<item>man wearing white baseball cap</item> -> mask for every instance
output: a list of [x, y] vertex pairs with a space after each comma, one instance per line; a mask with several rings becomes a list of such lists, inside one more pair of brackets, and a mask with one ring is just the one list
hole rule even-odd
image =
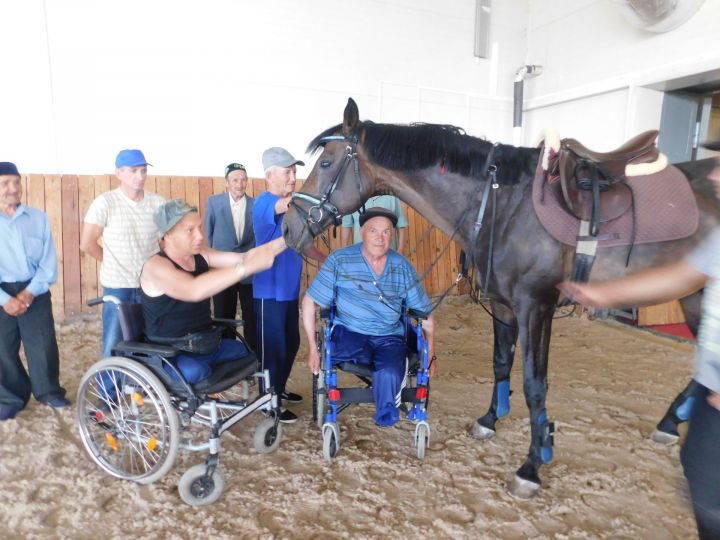
[[[286, 391], [286, 386], [300, 342], [299, 323], [299, 291], [303, 260], [296, 251], [288, 250], [277, 256], [271, 268], [253, 276], [253, 290], [257, 328], [256, 332], [256, 353], [262, 364], [263, 369], [269, 369], [271, 385], [285, 403], [301, 403], [301, 395]], [[268, 189], [256, 199], [253, 209], [253, 224], [257, 247], [282, 236], [282, 222], [295, 189], [297, 165], [305, 166], [303, 161], [295, 159], [285, 148], [273, 147], [263, 152], [262, 161]], [[297, 415], [283, 408], [280, 419], [283, 423], [297, 422]], [[314, 248], [306, 256], [323, 261], [327, 256]]]

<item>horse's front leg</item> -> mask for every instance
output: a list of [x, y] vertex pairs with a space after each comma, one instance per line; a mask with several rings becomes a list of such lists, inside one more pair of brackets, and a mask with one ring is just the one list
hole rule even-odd
[[519, 334], [523, 355], [524, 394], [530, 414], [531, 438], [529, 451], [526, 461], [517, 471], [515, 476], [508, 485], [508, 491], [511, 495], [524, 499], [532, 498], [540, 488], [539, 470], [542, 465], [551, 462], [553, 455], [553, 424], [549, 422], [546, 408], [548, 356], [553, 314], [555, 309], [555, 301], [542, 303], [531, 300], [526, 300], [518, 311]]
[[510, 408], [509, 398], [511, 393], [510, 384], [510, 376], [513, 364], [518, 333], [517, 321], [511, 310], [500, 304], [493, 302], [491, 306], [493, 315], [494, 349], [493, 361], [494, 385], [491, 403], [488, 412], [474, 423], [470, 431], [472, 437], [482, 440], [490, 439], [495, 434], [497, 420], [509, 414]]

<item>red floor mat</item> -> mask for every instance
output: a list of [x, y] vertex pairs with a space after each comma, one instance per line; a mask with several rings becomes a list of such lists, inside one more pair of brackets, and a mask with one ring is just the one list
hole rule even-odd
[[646, 327], [659, 332], [669, 334], [678, 337], [692, 341], [694, 341], [694, 338], [688, 327], [686, 323], [679, 323], [675, 324], [657, 325], [653, 325]]

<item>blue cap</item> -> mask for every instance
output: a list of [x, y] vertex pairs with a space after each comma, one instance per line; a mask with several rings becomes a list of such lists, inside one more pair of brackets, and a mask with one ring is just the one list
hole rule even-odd
[[10, 175], [21, 176], [15, 164], [10, 162], [0, 162], [0, 175]]
[[119, 152], [116, 158], [115, 163], [116, 168], [127, 167], [134, 167], [144, 165], [151, 165], [147, 161], [141, 150], [135, 149], [124, 149]]

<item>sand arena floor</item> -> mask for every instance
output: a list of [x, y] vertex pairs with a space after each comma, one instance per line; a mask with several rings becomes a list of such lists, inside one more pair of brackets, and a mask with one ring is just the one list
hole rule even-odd
[[[0, 423], [0, 538], [403, 538], [687, 538], [697, 537], [679, 462], [679, 447], [660, 447], [647, 439], [659, 417], [691, 376], [692, 350], [691, 346], [612, 324], [571, 317], [555, 321], [550, 364], [549, 416], [556, 422], [555, 461], [542, 469], [543, 489], [533, 501], [518, 501], [505, 494], [505, 484], [524, 460], [529, 442], [528, 415], [523, 396], [519, 356], [513, 374], [512, 412], [499, 423], [496, 438], [484, 443], [467, 436], [468, 426], [486, 411], [492, 390], [490, 317], [464, 297], [448, 299], [438, 313], [439, 370], [433, 382], [430, 416], [433, 437], [424, 462], [418, 460], [412, 447], [412, 426], [404, 420], [397, 428], [382, 430], [374, 426], [368, 406], [357, 407], [341, 415], [342, 449], [332, 464], [322, 458], [322, 436], [311, 420], [310, 399], [295, 407], [301, 421], [285, 427], [283, 443], [275, 454], [257, 455], [252, 447], [252, 431], [260, 415], [236, 426], [222, 438], [221, 466], [226, 476], [226, 492], [213, 506], [194, 509], [181, 503], [175, 486], [187, 467], [205, 460], [202, 454], [181, 452], [171, 473], [153, 485], [142, 486], [114, 479], [98, 469], [85, 453], [77, 432], [74, 410], [54, 411], [32, 400], [16, 420]], [[98, 358], [101, 330], [98, 320], [78, 320], [60, 325], [61, 379], [73, 401], [81, 375]], [[310, 398], [310, 375], [304, 364], [304, 344], [289, 387]]]

